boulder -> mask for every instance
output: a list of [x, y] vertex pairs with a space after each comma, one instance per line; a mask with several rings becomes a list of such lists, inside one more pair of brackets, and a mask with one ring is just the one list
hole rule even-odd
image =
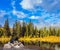
[[10, 48], [12, 47], [8, 44], [4, 44], [4, 48]]
[[21, 47], [17, 45], [12, 48], [19, 48]]

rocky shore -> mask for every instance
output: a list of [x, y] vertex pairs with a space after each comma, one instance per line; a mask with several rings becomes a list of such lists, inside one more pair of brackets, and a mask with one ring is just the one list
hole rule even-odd
[[5, 46], [1, 49], [0, 50], [56, 50], [52, 48], [40, 47], [31, 45], [33, 46], [24, 46], [21, 42], [15, 41], [12, 43], [9, 42], [3, 45]]
[[23, 48], [24, 46], [21, 42], [15, 41], [12, 43], [9, 42], [3, 45], [5, 46], [2, 48]]

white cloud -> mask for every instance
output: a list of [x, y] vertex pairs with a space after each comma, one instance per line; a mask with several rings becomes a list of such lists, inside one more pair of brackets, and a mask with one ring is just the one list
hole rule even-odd
[[28, 17], [31, 19], [39, 19], [39, 16], [30, 16], [32, 17]]
[[11, 11], [8, 12], [4, 10], [0, 10], [0, 18], [5, 17], [5, 15], [9, 18], [11, 18]]
[[27, 15], [22, 12], [17, 12], [16, 14], [18, 18], [25, 18]]
[[19, 18], [23, 18], [27, 17], [27, 14], [24, 13], [20, 11], [14, 10], [12, 11], [13, 15], [15, 15]]
[[54, 1], [51, 5], [53, 7], [54, 5], [55, 7], [57, 3], [58, 4], [60, 1], [60, 0], [57, 1], [55, 0]]
[[56, 27], [60, 27], [60, 13], [58, 14], [53, 14], [55, 13], [51, 14], [44, 12], [44, 14], [43, 12], [41, 16], [39, 16], [39, 20], [38, 21], [40, 22], [33, 24], [39, 28], [37, 29], [41, 28], [46, 27], [44, 26], [49, 27], [51, 26]]
[[15, 1], [11, 1], [13, 2], [11, 4], [13, 9], [15, 9]]
[[15, 2], [17, 1], [13, 1], [11, 4], [13, 9], [12, 12], [12, 14], [18, 17], [19, 18], [24, 18], [28, 15], [26, 14], [25, 13], [21, 11], [17, 11], [15, 6]]
[[60, 19], [58, 17], [60, 14], [50, 14], [46, 12], [44, 12], [40, 15], [42, 16], [32, 16], [28, 18], [33, 19], [37, 19], [38, 21], [38, 23], [33, 24], [39, 28], [37, 29], [41, 28], [46, 27], [44, 26], [49, 27], [54, 25], [54, 27], [60, 26], [59, 25], [59, 23]]
[[[57, 17], [60, 16], [60, 14], [54, 14], [54, 13], [53, 14], [50, 14], [46, 10], [48, 10], [49, 11], [49, 9], [52, 9], [53, 8], [52, 5], [54, 6], [54, 5], [56, 5], [57, 3], [55, 3], [56, 1], [54, 3], [52, 2], [52, 4], [50, 4], [48, 2], [46, 2], [46, 0], [45, 0], [45, 2], [42, 2], [42, 0], [22, 0], [20, 4], [22, 6], [22, 8], [27, 10], [34, 10], [33, 14], [35, 13], [35, 11], [38, 12], [36, 11], [36, 6], [40, 6], [40, 3], [41, 5], [44, 9], [40, 9], [40, 8], [38, 10], [43, 10], [42, 13], [40, 13], [41, 14], [41, 16], [35, 16], [35, 15], [28, 17], [27, 15], [29, 15], [29, 14], [25, 14], [24, 12], [18, 11], [16, 10], [16, 7], [15, 7], [15, 1], [12, 3], [13, 11], [12, 11], [13, 15], [16, 15], [18, 18], [24, 18], [26, 17], [30, 19], [35, 19], [38, 20], [39, 23], [37, 23], [35, 24], [39, 28], [39, 27], [44, 27], [47, 26], [48, 28], [49, 26], [54, 25], [54, 26], [58, 26], [59, 24], [60, 19]], [[44, 1], [44, 0], [43, 0]], [[58, 1], [57, 1], [58, 2]], [[42, 3], [42, 4], [41, 3]]]
[[5, 11], [1, 10], [0, 11], [0, 17], [4, 17], [7, 13]]
[[[60, 9], [60, 0], [52, 0], [54, 1], [50, 0], [23, 0], [20, 2], [20, 6], [21, 4], [22, 8], [30, 11], [30, 10], [37, 11], [37, 9], [40, 9], [40, 7], [41, 7], [47, 11], [52, 12], [57, 12], [58, 8], [60, 11], [59, 7]], [[39, 8], [37, 8], [37, 7], [38, 7]]]
[[24, 0], [20, 3], [22, 6], [22, 8], [27, 9], [33, 9], [33, 4], [32, 6], [31, 0]]
[[21, 5], [23, 9], [28, 9], [26, 10], [31, 9], [35, 9], [35, 6], [40, 6], [38, 5], [42, 3], [42, 0], [21, 0], [23, 1], [19, 4]]

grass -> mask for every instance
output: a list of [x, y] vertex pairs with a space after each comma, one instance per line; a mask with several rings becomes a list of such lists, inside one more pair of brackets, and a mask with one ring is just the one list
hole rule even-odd
[[27, 41], [27, 42], [31, 41], [35, 41], [46, 42], [57, 43], [59, 43], [60, 41], [60, 37], [56, 36], [48, 36], [46, 37], [45, 37], [41, 38], [43, 37], [38, 38], [34, 38], [26, 37], [22, 37], [18, 40], [23, 41]]
[[[56, 43], [60, 43], [60, 37], [56, 36], [49, 36], [45, 37], [42, 38], [42, 37], [37, 38], [33, 37], [34, 38], [27, 37], [23, 37], [19, 38], [19, 41], [30, 42], [31, 41], [36, 42], [34, 41], [46, 42]], [[2, 36], [1, 38], [0, 36], [0, 42], [5, 43], [9, 41], [10, 41], [11, 37], [6, 37]]]

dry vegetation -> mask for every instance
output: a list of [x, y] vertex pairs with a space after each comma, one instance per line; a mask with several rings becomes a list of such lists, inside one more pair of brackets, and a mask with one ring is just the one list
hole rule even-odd
[[[43, 37], [38, 38], [34, 38], [33, 36], [33, 38], [27, 37], [21, 37], [20, 36], [19, 41], [26, 41], [27, 42], [34, 41], [32, 42], [36, 41], [47, 42], [56, 43], [60, 43], [60, 37], [56, 36], [47, 36], [49, 37], [45, 37], [41, 38]], [[1, 37], [0, 38], [0, 42], [2, 42], [2, 43], [10, 41], [11, 37], [8, 37], [4, 36], [6, 37], [3, 36]]]

